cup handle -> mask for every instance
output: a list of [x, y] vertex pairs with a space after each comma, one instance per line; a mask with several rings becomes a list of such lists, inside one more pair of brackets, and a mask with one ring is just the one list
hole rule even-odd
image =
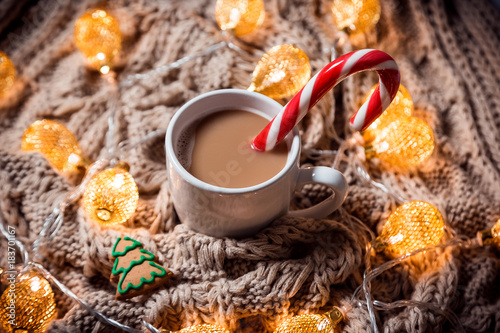
[[311, 207], [305, 209], [289, 211], [287, 216], [298, 217], [321, 218], [325, 217], [340, 207], [344, 201], [347, 194], [347, 181], [342, 173], [335, 169], [323, 166], [313, 167], [300, 169], [297, 178], [296, 189], [300, 189], [304, 185], [310, 183], [316, 183], [323, 184], [332, 189], [334, 193], [329, 197], [323, 201]]

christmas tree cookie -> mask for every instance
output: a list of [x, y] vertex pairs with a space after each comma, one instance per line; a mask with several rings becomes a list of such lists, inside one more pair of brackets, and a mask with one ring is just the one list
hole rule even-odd
[[144, 249], [141, 243], [128, 237], [125, 237], [117, 239], [112, 251], [112, 259], [114, 259], [114, 265], [112, 271], [110, 280], [117, 285], [116, 299], [123, 300], [131, 298], [140, 295], [161, 285], [173, 275], [169, 270], [164, 268], [156, 262], [156, 257], [150, 252]]

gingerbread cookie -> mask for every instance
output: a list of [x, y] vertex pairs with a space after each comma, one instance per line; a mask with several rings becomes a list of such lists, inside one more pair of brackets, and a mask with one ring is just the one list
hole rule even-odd
[[116, 299], [123, 300], [131, 298], [140, 295], [161, 285], [173, 275], [172, 272], [158, 264], [154, 255], [150, 252], [144, 249], [141, 243], [128, 237], [118, 238], [113, 248], [111, 258], [115, 260], [111, 275], [110, 280], [117, 285]]

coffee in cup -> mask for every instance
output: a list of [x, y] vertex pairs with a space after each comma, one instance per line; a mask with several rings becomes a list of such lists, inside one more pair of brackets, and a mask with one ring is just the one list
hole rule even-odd
[[209, 115], [191, 125], [185, 132], [183, 139], [178, 142], [182, 146], [177, 147], [178, 157], [185, 169], [201, 181], [217, 186], [229, 188], [242, 188], [259, 184], [271, 178], [284, 168], [287, 160], [288, 147], [285, 141], [277, 145], [271, 152], [262, 152], [252, 149], [251, 141], [260, 130], [265, 127], [269, 120], [253, 112], [241, 110], [223, 110]]

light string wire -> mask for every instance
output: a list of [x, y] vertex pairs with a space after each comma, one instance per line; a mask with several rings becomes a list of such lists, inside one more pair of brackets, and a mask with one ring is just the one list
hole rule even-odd
[[[367, 246], [365, 250], [365, 270], [362, 283], [354, 292], [351, 298], [351, 304], [354, 304], [359, 293], [363, 290], [366, 301], [358, 300], [358, 306], [366, 305], [372, 326], [375, 333], [379, 332], [376, 320], [375, 309], [382, 310], [389, 310], [397, 308], [413, 306], [423, 308], [427, 308], [436, 312], [445, 318], [460, 332], [465, 332], [458, 318], [453, 312], [444, 310], [433, 304], [410, 300], [400, 300], [389, 303], [382, 302], [377, 300], [372, 300], [371, 289], [371, 281], [377, 276], [408, 258], [425, 251], [452, 246], [462, 246], [465, 248], [473, 246], [479, 246], [478, 241], [457, 237], [447, 243], [414, 251], [392, 260], [372, 270], [371, 267], [371, 253], [373, 249], [375, 239], [375, 235], [372, 230], [361, 221], [347, 212], [344, 208], [340, 208], [341, 215], [347, 218], [348, 222], [353, 226], [353, 222], [365, 232], [368, 236]], [[304, 151], [307, 157], [316, 160], [320, 159], [324, 156], [334, 156], [332, 167], [338, 170], [342, 161], [347, 161], [353, 164], [354, 173], [362, 182], [375, 188], [387, 194], [399, 204], [409, 202], [405, 198], [389, 189], [386, 185], [373, 179], [359, 156], [355, 153], [355, 149], [359, 143], [360, 139], [346, 125], [346, 133], [349, 133], [348, 138], [344, 140], [337, 134], [334, 127], [331, 127], [327, 134], [329, 138], [335, 140], [339, 145], [338, 150], [325, 150], [305, 149]], [[345, 36], [337, 35], [334, 45], [331, 49], [331, 59], [333, 60], [340, 55], [336, 50], [352, 47], [348, 39], [341, 41]], [[328, 120], [333, 122], [335, 119], [335, 109]], [[353, 157], [346, 156], [345, 152], [354, 150]], [[456, 234], [453, 229], [445, 227], [455, 238]], [[366, 235], [361, 237], [366, 239]], [[335, 103], [335, 97], [332, 102]]]
[[77, 302], [91, 314], [101, 322], [115, 327], [120, 329], [126, 332], [133, 333], [143, 333], [143, 331], [131, 327], [127, 325], [121, 323], [106, 316], [100, 312], [94, 309], [85, 301], [80, 298], [75, 294], [71, 290], [58, 280], [47, 270], [39, 263], [31, 263], [25, 268], [28, 269], [33, 268], [44, 276], [44, 278], [51, 282], [54, 285], [62, 292]]
[[[318, 160], [325, 156], [330, 156], [334, 157], [334, 161], [332, 164], [332, 168], [336, 169], [340, 169], [341, 163], [345, 161], [349, 162], [353, 165], [353, 169], [357, 178], [365, 184], [373, 187], [387, 194], [398, 203], [401, 204], [409, 201], [405, 198], [389, 189], [385, 184], [374, 179], [370, 174], [360, 158], [353, 149], [358, 145], [354, 132], [353, 135], [347, 139], [341, 140], [339, 148], [336, 150], [321, 150], [309, 148], [303, 149], [305, 156], [314, 160]], [[347, 151], [353, 154], [353, 159], [345, 154]]]
[[[446, 243], [414, 251], [392, 260], [372, 270], [370, 258], [374, 243], [375, 235], [372, 230], [361, 221], [344, 210], [340, 213], [348, 218], [349, 222], [355, 221], [357, 225], [370, 235], [370, 240], [368, 243], [365, 254], [365, 272], [363, 276], [363, 283], [354, 292], [351, 298], [351, 303], [354, 303], [357, 296], [363, 289], [365, 301], [358, 300], [358, 305], [367, 307], [374, 332], [375, 333], [379, 332], [376, 319], [375, 309], [382, 310], [389, 310], [397, 308], [413, 306], [423, 308], [427, 308], [441, 315], [445, 318], [460, 332], [465, 332], [458, 318], [453, 312], [444, 310], [431, 303], [427, 303], [411, 300], [401, 300], [387, 303], [376, 300], [372, 300], [371, 289], [371, 281], [377, 276], [408, 258], [423, 252], [451, 246], [461, 246], [465, 248], [480, 246], [478, 239], [470, 239], [456, 236], [456, 232], [447, 226], [445, 226], [446, 231], [455, 238]], [[353, 154], [353, 158], [346, 156], [345, 157], [349, 162], [353, 163], [355, 174], [357, 178], [370, 185], [389, 195], [401, 204], [408, 201], [392, 191], [383, 184], [374, 180], [368, 172], [366, 168], [357, 154]], [[344, 157], [339, 155], [344, 153], [353, 147], [350, 143], [356, 145], [355, 137], [351, 137], [342, 142], [335, 159], [333, 167], [338, 167], [341, 161]]]
[[157, 67], [144, 73], [131, 74], [120, 80], [119, 87], [128, 88], [138, 81], [146, 79], [158, 74], [163, 74], [173, 69], [180, 68], [183, 64], [201, 57], [207, 56], [225, 47], [240, 53], [249, 53], [239, 46], [235, 36], [231, 32], [223, 31], [222, 36], [223, 41], [210, 46], [206, 49], [197, 53], [183, 57], [169, 64]]
[[88, 169], [84, 178], [78, 186], [66, 196], [64, 200], [54, 208], [50, 215], [45, 219], [41, 231], [32, 245], [32, 249], [34, 260], [38, 260], [40, 255], [39, 250], [41, 246], [46, 238], [51, 239], [58, 231], [62, 225], [64, 213], [67, 207], [79, 200], [80, 197], [91, 178], [109, 164], [109, 160], [101, 159], [92, 164]]
[[156, 328], [152, 325], [144, 320], [142, 320], [142, 322], [144, 326], [149, 332], [154, 333], [160, 333], [167, 332], [169, 331], [161, 330], [161, 331]]
[[107, 121], [108, 127], [105, 137], [105, 144], [107, 151], [107, 157], [96, 161], [87, 171], [84, 180], [74, 191], [70, 193], [66, 199], [54, 208], [53, 212], [45, 220], [42, 230], [33, 246], [33, 250], [35, 254], [46, 236], [53, 237], [58, 230], [62, 223], [62, 216], [66, 207], [79, 199], [91, 177], [109, 165], [115, 164], [117, 160], [124, 158], [124, 154], [140, 145], [153, 139], [165, 135], [166, 130], [156, 130], [146, 135], [135, 142], [131, 143], [127, 140], [122, 141], [116, 147], [113, 142], [116, 124], [116, 116], [119, 105], [119, 101], [121, 94], [121, 89], [140, 80], [148, 78], [159, 73], [164, 73], [179, 67], [183, 64], [194, 59], [208, 55], [225, 46], [229, 46], [233, 49], [243, 50], [226, 38], [226, 40], [210, 47], [206, 50], [189, 56], [184, 57], [172, 63], [141, 74], [134, 74], [130, 75], [123, 81], [117, 83], [115, 73], [111, 72], [103, 76], [112, 87], [112, 97], [109, 114]]
[[[379, 332], [376, 320], [374, 305], [378, 303], [380, 309], [386, 310], [406, 306], [404, 305], [421, 307], [436, 311], [439, 309], [438, 313], [442, 314], [445, 313], [444, 317], [449, 320], [456, 329], [461, 332], [465, 332], [459, 320], [453, 312], [440, 309], [435, 305], [430, 303], [425, 303], [411, 300], [397, 301], [389, 303], [386, 303], [374, 300], [372, 302], [371, 289], [371, 281], [376, 277], [407, 259], [418, 254], [436, 250], [455, 246], [459, 246], [465, 249], [468, 248], [480, 247], [479, 241], [476, 237], [471, 239], [464, 236], [459, 236], [445, 243], [416, 250], [391, 260], [373, 269], [372, 269], [368, 260], [364, 275], [362, 288], [357, 288], [353, 295], [352, 301], [363, 288], [365, 298], [365, 302], [363, 302], [367, 307], [372, 325], [375, 333]], [[374, 242], [371, 243], [370, 250], [374, 247]]]
[[363, 181], [364, 183], [369, 185], [387, 194], [393, 198], [396, 202], [400, 204], [408, 202], [408, 200], [396, 193], [390, 190], [386, 185], [381, 182], [375, 180], [369, 173], [366, 167], [359, 158], [356, 154], [355, 157], [351, 160], [353, 164], [355, 172], [359, 179]]
[[[32, 246], [33, 259], [38, 261], [40, 254], [40, 248], [45, 240], [54, 237], [62, 225], [66, 208], [80, 199], [86, 186], [92, 177], [105, 168], [123, 158], [126, 152], [152, 139], [165, 135], [166, 130], [157, 130], [150, 133], [135, 142], [129, 143], [127, 139], [114, 146], [113, 141], [116, 124], [116, 116], [121, 94], [121, 88], [129, 87], [138, 80], [142, 80], [158, 74], [167, 72], [197, 58], [208, 55], [225, 46], [240, 52], [244, 51], [227, 38], [222, 42], [216, 44], [201, 52], [180, 59], [170, 64], [157, 68], [145, 73], [131, 75], [118, 84], [116, 80], [116, 73], [112, 72], [103, 76], [112, 87], [112, 98], [107, 122], [108, 126], [105, 136], [105, 144], [107, 152], [107, 158], [98, 160], [89, 167], [81, 183], [65, 197], [63, 201], [55, 207], [51, 213], [44, 221], [41, 231]], [[23, 272], [31, 268], [35, 269], [67, 296], [73, 299], [101, 322], [131, 333], [143, 332], [107, 317], [100, 312], [94, 309], [85, 301], [81, 299], [57, 279], [39, 263], [29, 261], [29, 254], [26, 248], [18, 239], [14, 241], [20, 252], [24, 266]], [[4, 226], [4, 222], [0, 220], [0, 231], [6, 239], [10, 240], [10, 235]], [[142, 323], [150, 332], [157, 333], [161, 332], [142, 319]]]
[[[24, 265], [27, 265], [29, 261], [29, 254], [26, 248], [22, 243], [20, 240], [16, 239], [14, 241], [15, 245], [19, 250], [20, 255]], [[4, 218], [0, 210], [0, 231], [5, 238], [6, 238], [8, 243], [11, 242], [12, 236], [7, 230], [5, 227], [4, 222]]]
[[[80, 298], [56, 278], [46, 269], [40, 264], [36, 262], [31, 262], [27, 248], [18, 240], [14, 241], [21, 255], [24, 267], [19, 274], [23, 274], [33, 268], [44, 276], [51, 284], [56, 286], [62, 293], [74, 300], [84, 308], [101, 322], [115, 327], [129, 333], [140, 333], [144, 332], [107, 317], [99, 311], [94, 309], [85, 301]], [[45, 219], [41, 232], [33, 244], [33, 254], [36, 260], [38, 256], [38, 250], [44, 238], [53, 236], [59, 229], [63, 221], [64, 209], [69, 205], [75, 202], [79, 198], [90, 178], [110, 162], [107, 160], [99, 160], [90, 167], [84, 180], [77, 188], [68, 195], [66, 200], [59, 206], [55, 208], [48, 218]], [[5, 238], [10, 241], [10, 235], [6, 229], [3, 217], [0, 221], [0, 231]], [[52, 227], [54, 230], [50, 236], [49, 231]], [[160, 332], [151, 331], [154, 333]]]
[[[438, 313], [448, 320], [459, 332], [465, 332], [461, 324], [456, 315], [452, 312], [443, 310], [433, 304], [410, 300], [401, 300], [387, 303], [376, 300], [372, 300], [371, 289], [371, 281], [377, 276], [413, 255], [426, 251], [442, 247], [455, 246], [459, 245], [464, 247], [479, 246], [478, 240], [467, 240], [462, 238], [456, 237], [454, 230], [446, 226], [446, 230], [455, 237], [447, 243], [436, 246], [418, 250], [390, 261], [372, 270], [371, 267], [371, 254], [375, 240], [375, 234], [365, 223], [348, 213], [345, 209], [341, 209], [340, 214], [347, 218], [348, 222], [353, 226], [353, 222], [365, 232], [368, 236], [367, 245], [365, 251], [365, 271], [363, 277], [363, 282], [354, 292], [351, 298], [351, 304], [353, 304], [358, 294], [363, 290], [366, 301], [358, 301], [358, 305], [366, 305], [373, 328], [375, 333], [379, 332], [376, 319], [375, 309], [384, 310], [389, 310], [397, 308], [413, 306], [430, 309]], [[346, 125], [346, 133], [349, 133], [348, 138], [344, 140], [340, 138], [334, 127], [329, 128], [327, 135], [338, 143], [339, 147], [336, 151], [331, 150], [320, 153], [313, 150], [305, 151], [311, 157], [315, 157], [318, 159], [325, 155], [330, 155], [335, 156], [333, 161], [332, 168], [339, 169], [341, 161], [346, 160], [352, 164], [355, 176], [364, 183], [377, 189], [387, 194], [399, 204], [409, 201], [391, 190], [383, 183], [375, 180], [369, 173], [362, 160], [355, 151], [352, 157], [346, 156], [345, 153], [354, 149], [360, 142], [361, 137], [356, 138], [356, 133], [352, 133], [351, 129]], [[346, 32], [338, 32], [335, 37], [334, 44], [331, 49], [331, 59], [332, 61], [346, 51], [353, 48]], [[334, 122], [335, 118], [335, 109], [328, 120]], [[335, 96], [333, 96], [333, 109], [335, 106]], [[366, 241], [366, 236], [361, 237]]]
[[[376, 333], [378, 333], [374, 309], [387, 310], [402, 307], [415, 306], [428, 308], [441, 314], [463, 333], [464, 331], [458, 319], [454, 313], [447, 312], [432, 304], [409, 300], [405, 300], [386, 303], [376, 300], [371, 301], [371, 280], [409, 257], [425, 251], [457, 245], [471, 246], [471, 240], [457, 239], [453, 240], [448, 243], [415, 251], [385, 263], [377, 268], [371, 269], [370, 258], [375, 234], [362, 222], [342, 209], [341, 214], [345, 215], [353, 225], [353, 221], [367, 233], [372, 242], [366, 247], [365, 260], [366, 269], [363, 280], [363, 285], [356, 289], [351, 299], [352, 302], [363, 288], [366, 301], [358, 301], [358, 304], [366, 304]], [[201, 52], [184, 57], [172, 63], [154, 69], [144, 73], [129, 75], [116, 86], [115, 76], [107, 76], [108, 81], [115, 85], [114, 97], [108, 119], [108, 128], [105, 138], [109, 159], [122, 158], [124, 152], [132, 149], [143, 143], [160, 136], [165, 135], [166, 130], [155, 130], [132, 144], [125, 140], [120, 142], [116, 148], [112, 143], [115, 129], [115, 119], [119, 101], [120, 89], [132, 86], [136, 81], [146, 79], [154, 75], [165, 73], [197, 58], [208, 55], [224, 47], [228, 47], [237, 51], [245, 51], [227, 38], [223, 41], [213, 45]], [[82, 183], [57, 207], [53, 211], [45, 220], [41, 232], [33, 244], [34, 259], [38, 257], [38, 250], [45, 237], [52, 238], [62, 225], [64, 212], [67, 207], [78, 200], [91, 177], [110, 163], [110, 161], [101, 159], [95, 162], [89, 169]], [[47, 271], [41, 264], [29, 262], [28, 252], [20, 241], [16, 239], [16, 245], [20, 250], [26, 269], [33, 267], [62, 292], [76, 301], [101, 322], [118, 328], [131, 333], [139, 333], [143, 331], [127, 326], [107, 317], [98, 311], [93, 309], [88, 303], [78, 297], [68, 288]], [[403, 198], [389, 190], [385, 185], [374, 180], [359, 159], [354, 159], [356, 173], [363, 181], [388, 194], [400, 202], [407, 202]], [[341, 140], [334, 129], [329, 135], [341, 145], [337, 151], [324, 151], [309, 149], [306, 153], [318, 156], [331, 154], [336, 156], [332, 167], [337, 168], [344, 157], [344, 152], [350, 148], [349, 139]], [[332, 60], [338, 56], [337, 49], [342, 48], [346, 45], [351, 48], [347, 34], [343, 33], [338, 35], [332, 50]], [[143, 326], [151, 332], [160, 333], [160, 331], [142, 319]], [[9, 233], [5, 230], [3, 220], [0, 226], [1, 233], [9, 240]], [[336, 113], [332, 112], [332, 122]]]
[[[56, 278], [46, 269], [39, 263], [30, 261], [29, 254], [25, 246], [19, 240], [15, 240], [15, 243], [20, 252], [24, 267], [20, 274], [22, 274], [33, 268], [44, 276], [51, 284], [56, 286], [62, 293], [74, 300], [84, 308], [101, 322], [115, 327], [129, 333], [140, 333], [144, 332], [107, 317], [99, 311], [92, 308], [87, 302], [80, 298]], [[70, 204], [76, 201], [80, 196], [85, 186], [93, 175], [103, 168], [103, 164], [109, 163], [109, 160], [99, 160], [91, 166], [87, 173], [88, 174], [76, 190], [68, 195], [67, 200], [62, 203], [61, 208], [57, 207], [54, 210], [44, 222], [41, 232], [33, 244], [33, 252], [35, 260], [38, 254], [38, 249], [43, 239], [47, 236], [49, 229], [53, 227], [53, 223], [57, 225], [53, 233], [56, 233], [62, 223], [63, 219], [64, 209]], [[5, 238], [10, 242], [11, 236], [5, 228], [3, 218], [0, 221], [0, 231]], [[151, 325], [142, 320], [143, 325], [150, 331], [154, 333], [161, 333]]]
[[[64, 294], [77, 302], [100, 321], [105, 324], [111, 325], [124, 331], [131, 333], [143, 333], [143, 331], [127, 326], [107, 317], [100, 312], [92, 308], [88, 303], [76, 296], [73, 292], [57, 279], [47, 270], [40, 264], [35, 262], [30, 262], [29, 254], [25, 246], [19, 240], [15, 240], [15, 244], [18, 249], [25, 267], [18, 273], [21, 275], [32, 269], [32, 268], [43, 275], [43, 277], [57, 287]], [[5, 238], [10, 242], [11, 236], [5, 228], [5, 223], [3, 218], [0, 218], [0, 231]]]
[[[408, 258], [422, 252], [444, 247], [460, 245], [466, 248], [479, 245], [476, 239], [469, 239], [457, 237], [455, 231], [447, 226], [445, 226], [446, 231], [455, 238], [444, 244], [426, 248], [415, 251], [392, 260], [372, 270], [371, 267], [371, 253], [373, 249], [375, 237], [374, 233], [361, 221], [350, 215], [350, 220], [357, 221], [359, 226], [364, 225], [369, 232], [371, 239], [367, 246], [365, 261], [365, 271], [363, 277], [363, 283], [356, 289], [351, 298], [351, 302], [354, 302], [358, 294], [363, 290], [366, 301], [358, 301], [358, 305], [366, 305], [370, 318], [374, 332], [375, 333], [379, 332], [376, 319], [375, 308], [382, 310], [387, 310], [407, 306], [426, 307], [437, 312], [450, 321], [454, 327], [462, 333], [464, 330], [455, 314], [449, 311], [443, 310], [431, 304], [410, 300], [403, 300], [386, 303], [376, 300], [372, 300], [371, 289], [371, 281], [377, 276]], [[371, 176], [357, 154], [353, 154], [353, 158], [346, 156], [347, 160], [353, 163], [355, 174], [361, 181], [389, 195], [400, 204], [408, 201], [388, 188], [382, 183], [375, 181]], [[342, 151], [342, 154], [347, 151], [356, 146], [356, 138], [353, 136], [341, 143], [347, 143]], [[335, 161], [339, 161], [342, 157], [336, 156]]]
[[198, 53], [192, 55], [186, 56], [169, 64], [158, 67], [149, 71], [145, 73], [132, 74], [128, 76], [123, 80], [119, 82], [120, 87], [126, 88], [132, 86], [136, 81], [145, 79], [149, 78], [154, 75], [158, 74], [162, 74], [167, 72], [173, 69], [178, 68], [184, 64], [197, 58], [209, 55], [214, 52], [224, 47], [231, 45], [236, 46], [227, 40], [226, 40], [211, 46], [205, 50]]

